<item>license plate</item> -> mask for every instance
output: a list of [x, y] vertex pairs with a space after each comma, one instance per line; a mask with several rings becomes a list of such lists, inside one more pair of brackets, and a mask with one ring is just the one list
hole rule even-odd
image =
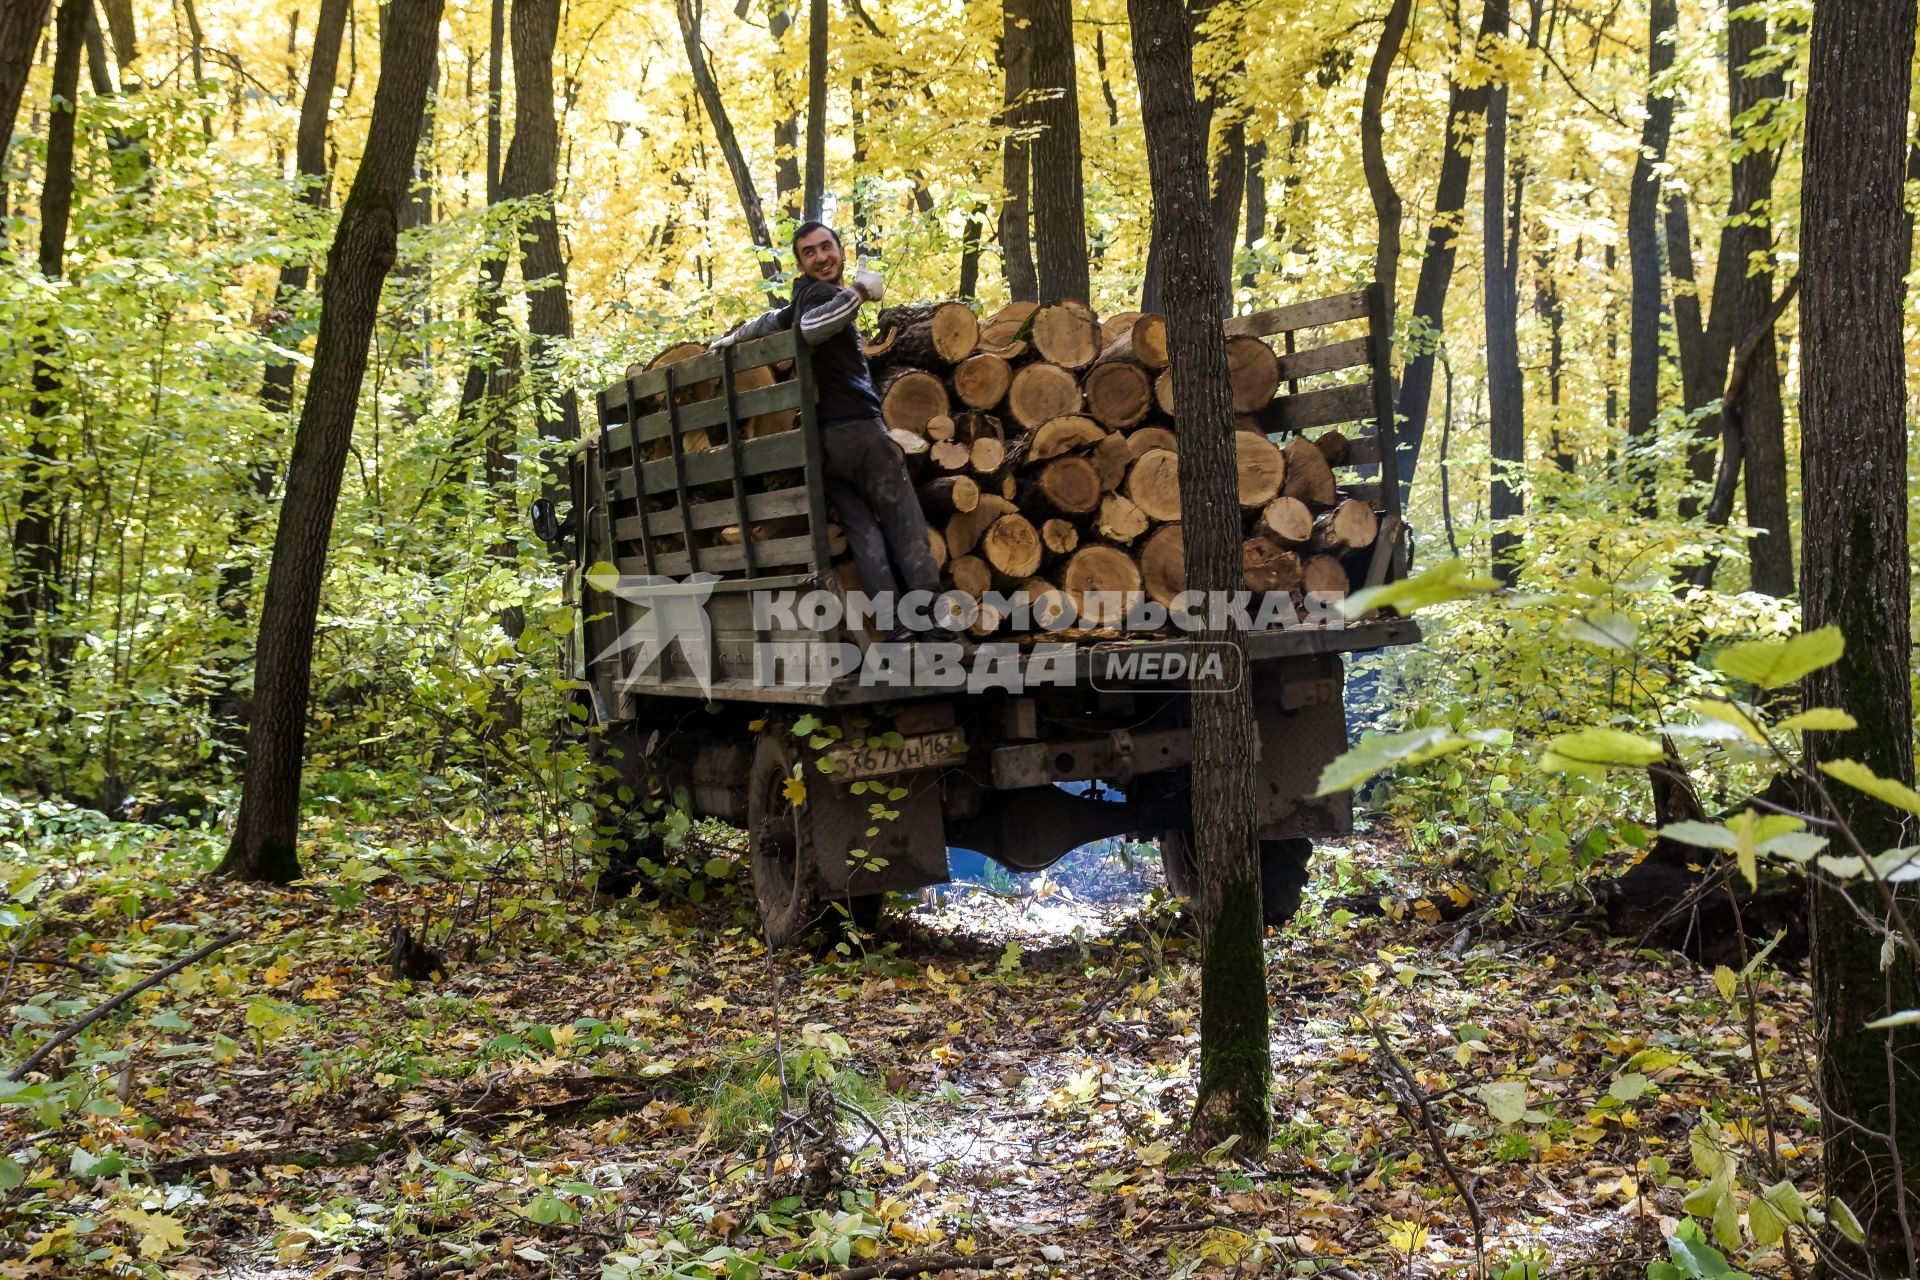
[[959, 731], [943, 731], [907, 738], [899, 746], [845, 745], [833, 749], [826, 754], [838, 767], [831, 776], [836, 781], [857, 781], [958, 763], [963, 754], [953, 748], [963, 740]]

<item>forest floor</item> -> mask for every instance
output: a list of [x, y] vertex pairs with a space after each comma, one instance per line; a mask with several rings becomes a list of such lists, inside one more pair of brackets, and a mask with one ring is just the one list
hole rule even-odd
[[[200, 879], [212, 841], [132, 826], [66, 836], [43, 821], [30, 838], [0, 839], [0, 861], [42, 858], [40, 887], [11, 906], [25, 953], [90, 969], [9, 964], [0, 1008], [12, 1009], [11, 1063], [111, 992], [234, 927], [248, 935], [94, 1027], [27, 1084], [0, 1087], [0, 1276], [107, 1274], [288, 1280], [336, 1276], [871, 1277], [895, 1259], [956, 1276], [1469, 1275], [1478, 1250], [1494, 1276], [1644, 1276], [1679, 1218], [1691, 1138], [1802, 1174], [1818, 1156], [1806, 1080], [1805, 986], [1763, 966], [1746, 982], [1552, 918], [1473, 913], [1443, 923], [1404, 850], [1362, 837], [1321, 851], [1306, 910], [1269, 940], [1276, 1134], [1269, 1152], [1187, 1152], [1180, 1142], [1197, 1060], [1199, 996], [1194, 946], [1157, 890], [1158, 864], [1082, 854], [1053, 875], [959, 890], [888, 923], [878, 939], [828, 960], [765, 952], [736, 885], [705, 902], [566, 904], [532, 882], [496, 884], [485, 901], [444, 877], [406, 825], [319, 824], [305, 887], [279, 892]], [[430, 940], [454, 954], [441, 977], [409, 982], [389, 976], [391, 922], [425, 916]], [[1764, 1098], [1755, 1089], [1755, 1046], [1769, 1073]]]

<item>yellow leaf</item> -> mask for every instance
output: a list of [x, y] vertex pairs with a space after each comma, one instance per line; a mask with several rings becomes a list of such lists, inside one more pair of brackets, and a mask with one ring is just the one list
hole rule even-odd
[[187, 1226], [179, 1220], [160, 1213], [148, 1213], [134, 1208], [123, 1208], [115, 1211], [115, 1216], [139, 1234], [138, 1251], [143, 1258], [156, 1259], [185, 1246], [187, 1239]]
[[1737, 977], [1730, 967], [1721, 964], [1714, 970], [1713, 979], [1723, 999], [1730, 1001], [1734, 998], [1737, 988]]
[[795, 776], [785, 780], [782, 785], [783, 794], [787, 801], [796, 807], [802, 806], [805, 802], [807, 792], [805, 783], [802, 778]]
[[262, 980], [267, 986], [276, 987], [285, 983], [290, 973], [290, 965], [284, 960], [277, 960], [262, 974]]

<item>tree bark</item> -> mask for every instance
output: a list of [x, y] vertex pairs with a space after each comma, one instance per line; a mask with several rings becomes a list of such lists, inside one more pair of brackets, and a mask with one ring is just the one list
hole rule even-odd
[[1674, 53], [1670, 38], [1677, 20], [1676, 0], [1651, 0], [1649, 11], [1649, 59], [1647, 112], [1630, 187], [1627, 233], [1631, 278], [1627, 438], [1627, 462], [1639, 495], [1634, 506], [1641, 514], [1653, 515], [1658, 505], [1650, 439], [1659, 407], [1663, 282], [1658, 226], [1660, 215], [1660, 166], [1664, 163], [1671, 130], [1673, 104], [1671, 96], [1653, 87], [1671, 67]]
[[[1491, 475], [1489, 514], [1494, 522], [1520, 517], [1524, 509], [1522, 477], [1525, 460], [1524, 392], [1517, 337], [1518, 302], [1516, 246], [1508, 232], [1510, 218], [1518, 223], [1518, 192], [1510, 212], [1507, 167], [1508, 87], [1502, 82], [1494, 87], [1488, 104], [1483, 189], [1484, 316], [1487, 341], [1487, 378]], [[1514, 585], [1520, 537], [1515, 531], [1495, 529], [1492, 539], [1492, 573], [1505, 585]]]
[[[705, 56], [700, 29], [702, 9], [701, 0], [676, 0], [676, 8], [696, 92], [710, 121], [741, 205], [753, 244], [760, 248], [759, 265], [765, 279], [772, 280], [779, 273], [769, 229], [747, 162], [735, 134], [718, 87]], [[515, 59], [517, 98], [524, 101], [528, 89], [519, 80], [521, 60], [516, 22]], [[551, 121], [551, 58], [542, 77], [549, 88], [545, 111]], [[516, 144], [523, 116], [516, 112]], [[557, 0], [537, 0], [543, 4], [554, 5], [557, 19]]]
[[4, 163], [18, 111], [31, 70], [32, 61], [48, 16], [51, 0], [22, 0], [0, 7], [0, 163]]
[[1071, 0], [1029, 0], [1033, 87], [1043, 95], [1033, 108], [1040, 130], [1031, 151], [1040, 180], [1032, 182], [1036, 255], [1040, 296], [1049, 301], [1063, 299], [1090, 301], [1090, 283]]
[[[347, 0], [323, 0], [317, 15], [309, 71], [296, 132], [295, 175], [301, 202], [316, 210], [326, 208], [328, 193], [326, 146], [330, 106], [349, 4]], [[247, 484], [216, 590], [218, 608], [237, 645], [246, 630], [248, 602], [255, 574], [248, 550], [272, 493], [277, 472], [275, 459], [257, 458], [249, 468]], [[236, 660], [222, 662], [210, 679], [208, 702], [215, 740], [231, 751], [243, 745], [245, 710], [238, 690], [242, 672]], [[274, 293], [272, 341], [290, 349], [302, 340], [297, 315], [300, 295], [309, 287], [310, 265], [303, 257], [282, 264]], [[291, 412], [297, 368], [291, 359], [270, 355], [262, 375], [260, 402], [266, 413], [276, 418]]]
[[1210, 198], [1214, 268], [1222, 280], [1223, 315], [1231, 315], [1233, 310], [1233, 263], [1239, 236], [1241, 213], [1247, 178], [1246, 124], [1243, 116], [1237, 115], [1225, 128], [1218, 153], [1214, 158]]
[[[1668, 271], [1673, 280], [1672, 304], [1677, 352], [1685, 404], [1691, 413], [1719, 395], [1718, 376], [1712, 362], [1694, 265], [1690, 213], [1686, 193], [1677, 191], [1671, 194], [1665, 206], [1664, 225]], [[1720, 430], [1718, 414], [1701, 419], [1695, 426], [1688, 448], [1688, 468], [1691, 484], [1703, 485], [1713, 480], [1715, 447]], [[1698, 500], [1690, 495], [1682, 497], [1677, 509], [1681, 519], [1690, 518], [1700, 510]]]
[[[1883, 776], [1913, 785], [1906, 407], [1902, 298], [1909, 253], [1905, 232], [1903, 166], [1915, 29], [1915, 6], [1878, 0], [1823, 0], [1813, 10], [1807, 84], [1801, 214], [1802, 595], [1807, 629], [1836, 624], [1847, 640], [1841, 660], [1805, 678], [1805, 705], [1844, 707], [1859, 723], [1849, 732], [1805, 735], [1808, 760], [1856, 759]], [[1848, 1205], [1866, 1228], [1865, 1256], [1835, 1235], [1829, 1240], [1842, 1256], [1876, 1276], [1915, 1275], [1915, 1222], [1920, 1220], [1920, 1026], [1866, 1032], [1867, 1021], [1920, 1006], [1920, 966], [1900, 947], [1883, 969], [1879, 931], [1866, 927], [1838, 888], [1819, 878], [1815, 884], [1812, 958], [1814, 1003], [1819, 1031], [1824, 1160], [1828, 1191]], [[1912, 842], [1913, 819], [1859, 792], [1831, 783], [1835, 805], [1869, 854]], [[1886, 922], [1890, 899], [1862, 884], [1854, 895], [1871, 920]], [[1920, 893], [1909, 883], [1897, 897], [1908, 922], [1920, 918]]]
[[[535, 202], [521, 234], [521, 272], [528, 295], [528, 323], [531, 337], [528, 367], [540, 433], [551, 440], [569, 441], [579, 438], [577, 398], [570, 381], [557, 372], [559, 348], [572, 337], [565, 264], [557, 223], [558, 131], [553, 109], [552, 69], [562, 0], [513, 0], [510, 17], [516, 107], [514, 133], [503, 168], [502, 189], [505, 199]], [[722, 116], [715, 119], [722, 132], [722, 146], [736, 156], [739, 148]], [[767, 244], [764, 220], [757, 231], [758, 242]]]
[[[791, 104], [791, 84], [785, 73], [776, 67], [774, 75], [774, 93], [777, 105], [784, 112], [776, 120], [774, 128], [775, 147], [776, 207], [780, 217], [801, 218], [804, 208], [804, 181], [800, 151], [802, 140], [799, 113]], [[769, 31], [778, 52], [793, 24], [793, 12], [787, 0], [772, 0], [768, 7]]]
[[[1246, 209], [1243, 244], [1250, 257], [1256, 252], [1258, 243], [1267, 233], [1268, 212], [1264, 172], [1267, 150], [1266, 143], [1262, 141], [1248, 145], [1246, 159]], [[1256, 271], [1251, 259], [1240, 278], [1240, 287], [1251, 291], [1256, 285]]]
[[808, 85], [808, 111], [804, 178], [805, 188], [803, 207], [805, 219], [820, 219], [823, 213], [825, 184], [826, 104], [828, 74], [829, 22], [827, 0], [809, 0]]
[[1395, 308], [1396, 283], [1401, 247], [1402, 201], [1394, 187], [1384, 158], [1383, 129], [1384, 97], [1393, 66], [1403, 41], [1411, 12], [1411, 0], [1392, 0], [1384, 24], [1382, 35], [1374, 53], [1363, 94], [1361, 129], [1362, 162], [1378, 226], [1374, 272], [1387, 302], [1387, 320], [1390, 325]]
[[[1759, 530], [1750, 541], [1751, 588], [1778, 598], [1794, 593], [1794, 573], [1786, 476], [1785, 421], [1775, 340], [1769, 324], [1751, 358], [1739, 403], [1722, 407], [1729, 427], [1738, 426], [1744, 458], [1747, 522]], [[1714, 369], [1723, 368], [1732, 348], [1759, 325], [1774, 302], [1771, 206], [1776, 155], [1762, 148], [1736, 157], [1732, 166], [1729, 216], [1716, 273], [1711, 350], [1719, 357]], [[1756, 76], [1747, 74], [1748, 64], [1761, 54], [1768, 38], [1764, 19], [1741, 18], [1737, 9], [1728, 17], [1727, 56], [1730, 123], [1766, 99], [1783, 96], [1785, 85], [1778, 70]]]
[[1027, 0], [1004, 0], [1000, 56], [1005, 82], [1003, 122], [1006, 131], [1002, 146], [1002, 172], [1004, 196], [998, 219], [998, 238], [1011, 301], [1039, 301], [1039, 290], [1032, 253], [1030, 226], [1030, 142], [1022, 133], [1030, 120], [1030, 105], [1023, 100], [1031, 90], [1031, 38], [1026, 9]]
[[[35, 622], [47, 625], [49, 668], [58, 679], [62, 647], [52, 642], [51, 624], [58, 608], [59, 554], [55, 536], [59, 458], [53, 423], [63, 379], [55, 365], [51, 338], [36, 339], [28, 416], [31, 430], [22, 478], [19, 513], [12, 532], [13, 580], [7, 593], [5, 634], [0, 646], [0, 680], [29, 681]], [[61, 0], [55, 21], [55, 51], [39, 217], [38, 270], [47, 281], [59, 280], [64, 272], [64, 253], [74, 189], [74, 159], [79, 73], [91, 0]]]
[[219, 874], [283, 884], [300, 875], [297, 847], [301, 775], [313, 640], [330, 536], [383, 284], [396, 257], [398, 220], [405, 204], [429, 86], [433, 76], [443, 0], [389, 0], [380, 56], [380, 74], [361, 164], [342, 209], [322, 286], [320, 330], [308, 387], [293, 448], [269, 573], [255, 664], [255, 703], [249, 726], [247, 766], [238, 823]]
[[[1475, 120], [1485, 112], [1491, 87], [1487, 79], [1466, 87], [1457, 78], [1450, 81], [1444, 149], [1435, 191], [1435, 206], [1410, 310], [1410, 327], [1414, 333], [1431, 334], [1437, 350], [1438, 336], [1444, 332], [1444, 310], [1452, 275], [1470, 177]], [[1435, 351], [1423, 344], [1407, 357], [1396, 405], [1400, 461], [1398, 469], [1402, 508], [1406, 507], [1423, 443], [1432, 391]], [[1507, 6], [1498, 3], [1485, 3], [1475, 47], [1481, 49], [1507, 29]]]
[[[1235, 429], [1222, 329], [1222, 287], [1212, 263], [1205, 125], [1193, 92], [1192, 36], [1181, 0], [1128, 0], [1153, 194], [1153, 233], [1174, 269], [1193, 286], [1167, 291], [1167, 331], [1172, 363], [1182, 371], [1175, 387], [1177, 418], [1182, 423], [1180, 465], [1186, 584], [1197, 591], [1230, 591], [1242, 585], [1241, 540], [1237, 492]], [[1200, 884], [1195, 902], [1202, 951], [1201, 1071], [1191, 1133], [1200, 1146], [1238, 1134], [1244, 1151], [1265, 1151], [1270, 1128], [1268, 1024], [1252, 756], [1242, 746], [1255, 736], [1250, 697], [1244, 682], [1232, 691], [1194, 698], [1192, 789], [1194, 837]], [[1195, 636], [1236, 648], [1244, 661], [1244, 635], [1228, 632]]]

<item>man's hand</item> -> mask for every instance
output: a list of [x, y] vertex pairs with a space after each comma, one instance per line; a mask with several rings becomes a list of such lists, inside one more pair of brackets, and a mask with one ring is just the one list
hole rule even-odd
[[739, 340], [739, 334], [737, 330], [712, 340], [708, 345], [709, 350], [717, 351], [723, 348], [732, 346], [737, 344]]
[[852, 287], [862, 295], [868, 302], [880, 302], [884, 296], [884, 279], [879, 273], [868, 268], [860, 268], [853, 273]]

